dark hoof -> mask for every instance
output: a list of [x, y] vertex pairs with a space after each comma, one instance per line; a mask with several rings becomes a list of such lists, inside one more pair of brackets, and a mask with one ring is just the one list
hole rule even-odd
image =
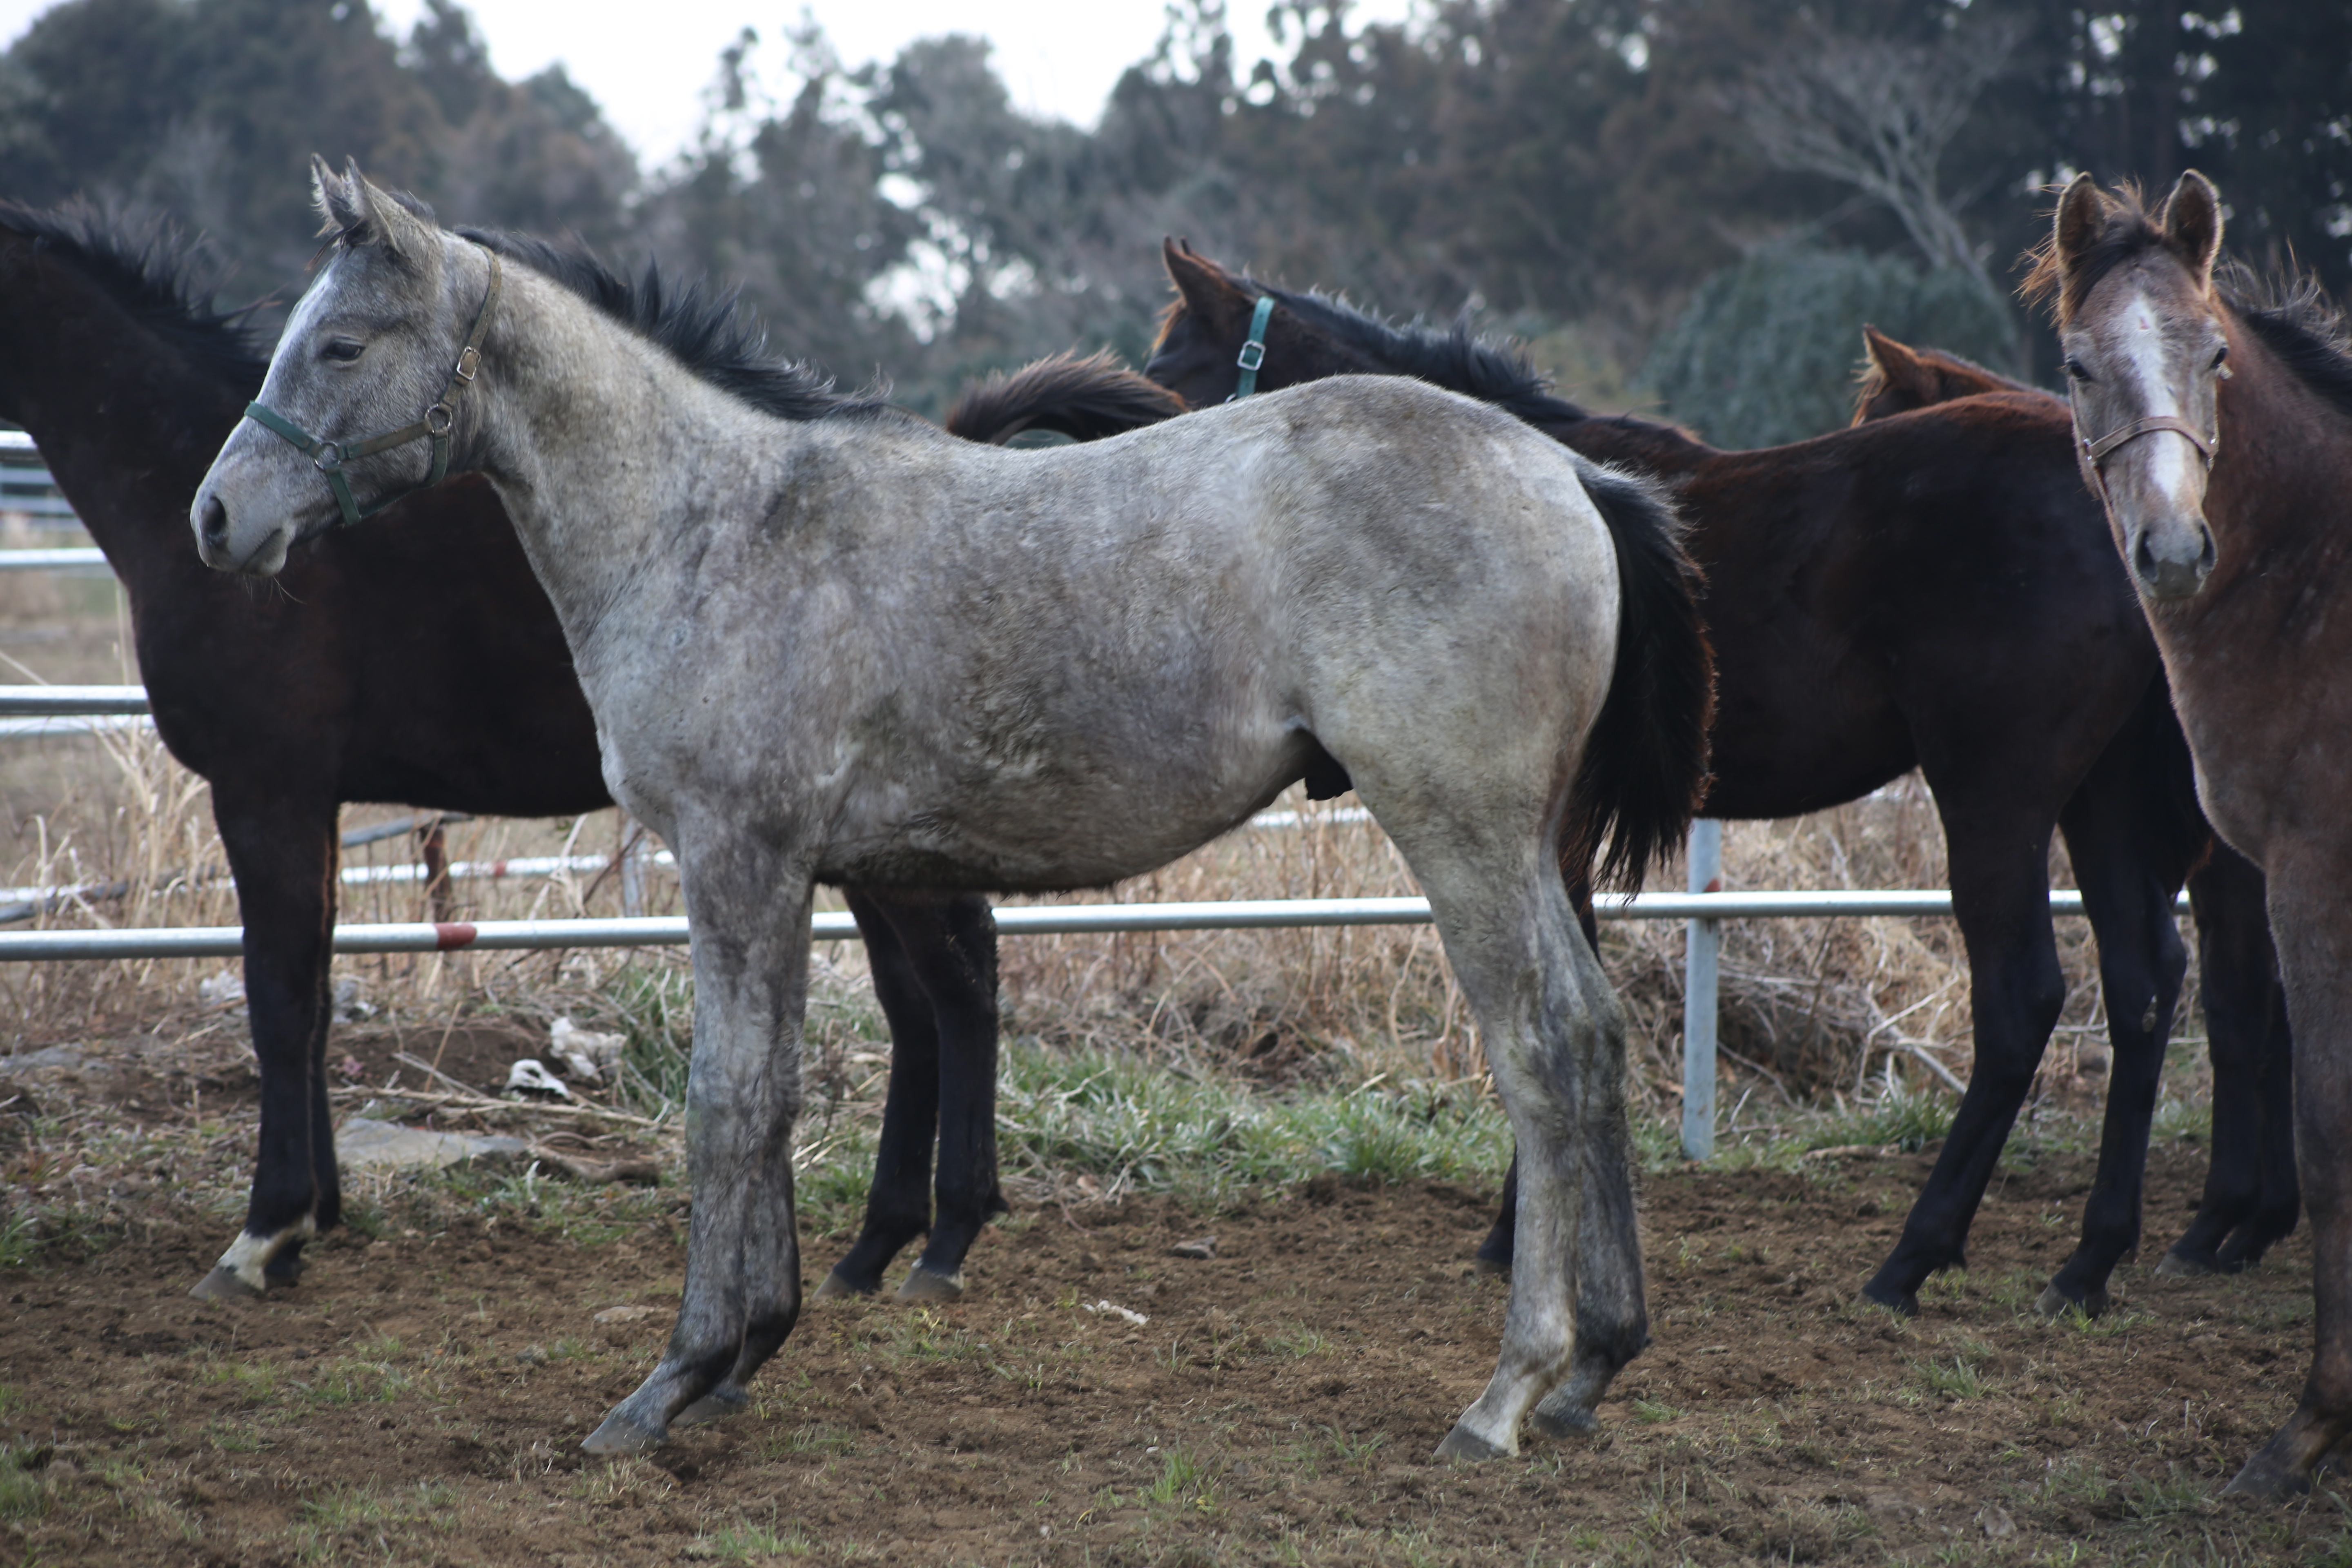
[[897, 1292], [896, 1300], [903, 1303], [928, 1303], [954, 1301], [961, 1299], [966, 1289], [960, 1275], [941, 1274], [918, 1263]]
[[2189, 1279], [2207, 1277], [2219, 1273], [2220, 1269], [2213, 1261], [2187, 1256], [2176, 1250], [2169, 1251], [2159, 1260], [2153, 1272], [2158, 1279]]
[[652, 1450], [667, 1440], [667, 1431], [648, 1429], [616, 1408], [582, 1444], [582, 1449], [589, 1454], [617, 1457], [637, 1455]]
[[273, 1289], [295, 1285], [299, 1282], [308, 1265], [299, 1247], [288, 1247], [280, 1250], [265, 1268], [264, 1272], [268, 1285]]
[[722, 1389], [714, 1391], [691, 1404], [673, 1420], [673, 1426], [688, 1426], [709, 1425], [731, 1417], [749, 1409], [751, 1402], [748, 1393], [740, 1390]]
[[2054, 1320], [2063, 1317], [2071, 1310], [2079, 1312], [2086, 1317], [2096, 1317], [2105, 1313], [2110, 1305], [2109, 1294], [2103, 1289], [2089, 1291], [2079, 1300], [2069, 1295], [2054, 1282], [2045, 1288], [2035, 1302], [2035, 1310], [2042, 1317]]
[[2286, 1501], [2307, 1495], [2311, 1489], [2311, 1479], [2286, 1470], [2278, 1466], [2264, 1449], [2253, 1456], [2236, 1477], [2223, 1489], [2223, 1496], [2243, 1496], [2262, 1500]]
[[194, 1299], [220, 1301], [247, 1300], [259, 1298], [264, 1292], [245, 1282], [235, 1271], [224, 1267], [216, 1267], [191, 1289], [190, 1294]]
[[1916, 1291], [1895, 1289], [1874, 1281], [1865, 1286], [1862, 1293], [1865, 1301], [1889, 1310], [1903, 1317], [1916, 1317], [1920, 1310]]
[[1556, 1407], [1548, 1400], [1535, 1407], [1530, 1418], [1536, 1428], [1549, 1437], [1561, 1440], [1590, 1436], [1600, 1430], [1600, 1424], [1593, 1409], [1573, 1401], [1563, 1401]]
[[1486, 1460], [1507, 1456], [1511, 1450], [1496, 1446], [1458, 1423], [1438, 1447], [1433, 1457], [1440, 1459]]
[[878, 1285], [862, 1286], [847, 1279], [836, 1268], [829, 1273], [824, 1280], [813, 1294], [812, 1299], [818, 1300], [857, 1298], [871, 1296], [878, 1291]]

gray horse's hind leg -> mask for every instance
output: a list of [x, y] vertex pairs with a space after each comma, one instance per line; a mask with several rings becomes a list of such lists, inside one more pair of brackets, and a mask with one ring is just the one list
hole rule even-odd
[[[1521, 1174], [1510, 1299], [1496, 1369], [1487, 1387], [1438, 1447], [1439, 1457], [1484, 1458], [1517, 1452], [1519, 1423], [1538, 1399], [1562, 1387], [1561, 1422], [1570, 1426], [1646, 1336], [1630, 1182], [1622, 1174], [1627, 1152], [1622, 1081], [1623, 1019], [1596, 961], [1580, 934], [1556, 872], [1517, 845], [1491, 873], [1445, 853], [1416, 855], [1410, 830], [1399, 841], [1430, 898], [1453, 969], [1479, 1017], [1488, 1058], [1517, 1141]], [[1616, 1288], [1591, 1295], [1615, 1303], [1612, 1324], [1584, 1355], [1572, 1353], [1580, 1263]], [[1614, 1163], [1620, 1174], [1597, 1180]]]
[[688, 1097], [688, 1158], [693, 1194], [685, 1289], [677, 1321], [661, 1361], [636, 1391], [613, 1409], [583, 1446], [591, 1453], [639, 1453], [665, 1440], [671, 1422], [690, 1412], [699, 1421], [741, 1406], [745, 1381], [784, 1342], [801, 1310], [801, 1288], [791, 1164], [793, 1129], [802, 1103], [801, 1036], [809, 950], [810, 882], [771, 873], [773, 858], [738, 838], [696, 855], [681, 843], [680, 860], [694, 932], [695, 1034]]
[[1582, 1107], [1586, 1134], [1580, 1153], [1583, 1192], [1579, 1217], [1574, 1348], [1570, 1377], [1538, 1404], [1532, 1417], [1537, 1428], [1556, 1438], [1588, 1433], [1599, 1426], [1594, 1410], [1616, 1375], [1649, 1343], [1644, 1283], [1632, 1183], [1632, 1149], [1621, 1074], [1608, 1085], [1594, 1084]]

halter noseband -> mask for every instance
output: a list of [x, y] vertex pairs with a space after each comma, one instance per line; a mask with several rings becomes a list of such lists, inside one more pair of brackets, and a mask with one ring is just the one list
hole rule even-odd
[[[457, 396], [476, 379], [481, 350], [501, 289], [501, 264], [497, 252], [488, 252], [489, 278], [485, 298], [469, 334], [436, 400], [420, 418], [398, 428], [353, 441], [333, 442], [316, 437], [259, 402], [249, 403], [244, 416], [278, 435], [309, 457], [326, 478], [337, 500], [346, 524], [353, 524], [420, 490], [441, 483], [447, 471]], [[421, 438], [432, 441], [433, 460], [428, 477], [419, 484], [388, 493], [363, 509], [356, 503], [344, 471], [348, 462], [401, 447]]]
[[1262, 293], [1258, 298], [1252, 317], [1247, 338], [1235, 361], [1240, 370], [1236, 389], [1226, 401], [1238, 401], [1255, 394], [1259, 368], [1263, 364], [1266, 350], [1265, 336], [1275, 301], [1271, 294]]
[[2122, 447], [2144, 436], [2167, 431], [2182, 436], [2198, 450], [2209, 472], [2214, 464], [2219, 444], [2218, 424], [2211, 433], [2201, 432], [2179, 417], [2169, 416], [2145, 416], [2095, 440], [2083, 434], [2078, 414], [2070, 396], [2070, 409], [2074, 415], [2074, 426], [2077, 442], [2095, 480], [2103, 501], [2106, 500], [2104, 463], [2107, 457]]

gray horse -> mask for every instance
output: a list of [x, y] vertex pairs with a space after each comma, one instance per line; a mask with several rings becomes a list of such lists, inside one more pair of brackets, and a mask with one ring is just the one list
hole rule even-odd
[[[1605, 517], [1561, 447], [1492, 408], [1392, 377], [1331, 380], [1089, 445], [1026, 452], [978, 447], [768, 359], [732, 318], [523, 240], [443, 231], [414, 205], [313, 162], [331, 253], [290, 321], [249, 419], [226, 444], [191, 508], [202, 557], [217, 568], [269, 575], [298, 540], [447, 471], [481, 470], [497, 487], [560, 617], [593, 710], [612, 794], [674, 848], [691, 923], [696, 1005], [687, 1127], [693, 1202], [683, 1306], [660, 1363], [585, 1442], [592, 1452], [632, 1452], [746, 1403], [745, 1382], [785, 1341], [802, 1305], [791, 1171], [814, 885], [1030, 891], [1104, 886], [1161, 866], [1234, 827], [1299, 778], [1355, 788], [1420, 879], [1482, 1037], [1523, 1161], [1515, 1273], [1496, 1373], [1438, 1450], [1475, 1458], [1516, 1451], [1522, 1415], [1551, 1391], [1572, 1426], [1646, 1332], [1627, 1165], [1622, 1016], [1563, 883], [1587, 875], [1605, 825], [1649, 847], [1686, 817], [1701, 779], [1707, 664], [1668, 512], [1622, 480]], [[1599, 798], [1593, 780], [1660, 775], [1585, 752], [1607, 700], [1661, 651], [1685, 679], [1658, 683], [1617, 731], [1674, 776], [1662, 799]], [[1570, 1303], [1582, 1269], [1588, 1342], [1572, 1346]], [[1590, 1321], [1599, 1281], [1615, 1321]]]

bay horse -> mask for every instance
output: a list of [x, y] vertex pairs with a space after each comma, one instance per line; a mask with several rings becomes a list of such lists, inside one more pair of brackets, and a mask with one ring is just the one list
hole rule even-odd
[[[2292, 1047], [2284, 994], [2270, 935], [2262, 871], [2217, 837], [2189, 881], [2200, 947], [2200, 1002], [2206, 1016], [2212, 1083], [2209, 1169], [2203, 1194], [2193, 1223], [2158, 1265], [2157, 1273], [2175, 1277], [2242, 1270], [2294, 1226], [2301, 1208], [2294, 1156]], [[2065, 401], [1942, 350], [1907, 345], [1865, 326], [1865, 369], [1858, 388], [1854, 424], [1983, 393], [2020, 393], [2045, 398], [2056, 409]]]
[[[673, 332], [661, 305], [582, 257], [483, 231], [449, 232], [364, 180], [312, 163], [332, 244], [279, 342], [259, 397], [196, 491], [190, 521], [206, 563], [261, 577], [280, 571], [295, 542], [447, 468], [490, 479], [566, 633], [615, 796], [673, 847], [687, 900], [697, 998], [687, 1133], [694, 1194], [681, 1312], [660, 1363], [584, 1442], [592, 1453], [640, 1452], [715, 1397], [731, 1404], [788, 1336], [801, 1309], [791, 1163], [814, 882], [945, 891], [1097, 887], [1161, 865], [1237, 825], [1311, 770], [1343, 772], [1416, 873], [1481, 1032], [1525, 1164], [1511, 1297], [1495, 1374], [1438, 1447], [1464, 1458], [1516, 1452], [1522, 1416], [1601, 1349], [1571, 1337], [1568, 1297], [1583, 1275], [1615, 1280], [1629, 1340], [1645, 1332], [1628, 1168], [1622, 1010], [1578, 928], [1567, 885], [1595, 862], [1638, 868], [1675, 840], [1703, 779], [1708, 670], [1673, 514], [1645, 485], [1595, 469], [1496, 409], [1390, 378], [1336, 381], [1090, 443], [1013, 452], [961, 441], [883, 404], [840, 395], [803, 370]], [[1587, 1190], [1610, 1194], [1623, 1212], [1600, 1226], [1582, 1223]]]
[[[247, 1216], [238, 1237], [194, 1293], [213, 1299], [252, 1295], [298, 1278], [305, 1242], [340, 1221], [340, 1191], [324, 1068], [341, 804], [375, 801], [520, 817], [570, 815], [610, 805], [593, 722], [556, 618], [489, 484], [464, 477], [404, 501], [379, 521], [320, 537], [289, 561], [278, 589], [264, 593], [204, 567], [185, 535], [186, 504], [267, 368], [237, 319], [215, 310], [194, 282], [191, 258], [162, 227], [138, 233], [79, 206], [47, 211], [0, 202], [0, 417], [26, 427], [125, 588], [139, 664], [161, 738], [181, 763], [208, 780], [244, 921], [246, 989], [261, 1089], [261, 1128]], [[961, 1293], [963, 1258], [982, 1224], [1001, 1209], [992, 1124], [997, 1016], [993, 927], [982, 900], [847, 889], [893, 1041], [893, 1062], [873, 1184], [859, 1237], [824, 1282], [824, 1293], [871, 1293], [901, 1247], [929, 1232], [901, 1298], [937, 1300]], [[1005, 391], [1053, 407], [1033, 420], [1076, 437], [1172, 412], [1172, 397], [1108, 362], [1055, 359], [1021, 374]], [[722, 301], [674, 300], [683, 329], [736, 330]], [[931, 1148], [940, 1148], [933, 1215]]]
[[[1163, 256], [1176, 291], [1146, 374], [1201, 406], [1234, 395], [1246, 342], [1259, 389], [1362, 373], [1410, 376], [1491, 402], [1590, 458], [1650, 474], [1668, 485], [1688, 518], [1719, 679], [1706, 816], [1784, 818], [1850, 801], [1917, 767], [1932, 787], [1947, 838], [1953, 900], [1973, 978], [1974, 1069], [1951, 1129], [1895, 1249], [1864, 1289], [1864, 1297], [1908, 1314], [1931, 1273], [1965, 1263], [1967, 1234], [2065, 998], [2047, 897], [2051, 833], [2063, 831], [2097, 940], [2115, 1057], [2098, 1167], [2077, 1247], [2039, 1298], [2042, 1311], [2104, 1310], [2113, 1267], [2138, 1244], [2147, 1144], [2170, 1020], [2187, 967], [2172, 905], [2209, 841], [2152, 638], [2075, 468], [2063, 406], [2030, 389], [1991, 391], [1776, 448], [1724, 452], [1654, 420], [1595, 415], [1551, 395], [1522, 358], [1467, 332], [1397, 327], [1328, 296], [1287, 290], [1226, 269], [1171, 239]], [[2292, 1182], [2214, 1192], [2164, 1267], [2179, 1273], [2242, 1267], [2294, 1225]], [[2221, 928], [2205, 948], [2215, 994], [2264, 997], [2260, 882], [2223, 871], [2198, 882], [2200, 918]], [[2259, 1055], [2260, 1023], [2242, 1007], [2213, 1015], [2217, 1072]], [[2215, 1137], [2243, 1136], [2227, 1168], [2235, 1177], [2261, 1165], [2250, 1129], [2218, 1113]], [[1495, 1267], [1509, 1262], [1512, 1187], [1507, 1182], [1504, 1217], [1480, 1252]]]
[[2336, 744], [2352, 727], [2352, 358], [2342, 318], [2314, 285], [2271, 287], [2245, 273], [2218, 268], [2224, 219], [2215, 187], [2190, 170], [2153, 213], [2132, 190], [2109, 195], [2084, 174], [2066, 187], [2027, 288], [2053, 303], [2069, 378], [2076, 454], [2085, 482], [2105, 501], [2116, 549], [2144, 604], [2197, 764], [2200, 796], [2217, 831], [2263, 872], [2293, 1038], [2296, 1158], [2313, 1228], [2315, 1319], [2313, 1364], [2297, 1409], [2229, 1484], [2230, 1491], [2280, 1498], [2309, 1491], [2314, 1472], [2352, 1433], [2352, 1089], [2345, 1037], [2352, 1010], [2352, 833], [2345, 826], [2345, 756]]

